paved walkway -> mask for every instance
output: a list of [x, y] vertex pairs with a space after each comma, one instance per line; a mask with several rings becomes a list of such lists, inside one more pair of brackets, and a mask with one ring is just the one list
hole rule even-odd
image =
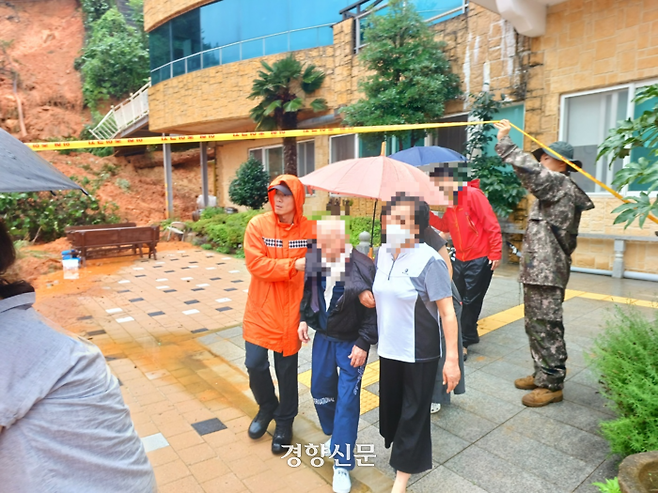
[[[181, 245], [181, 250], [162, 253], [158, 261], [138, 260], [86, 268], [80, 281], [61, 281], [52, 288], [40, 288], [37, 308], [70, 330], [87, 336], [100, 347], [121, 383], [138, 432], [144, 441], [162, 492], [220, 492], [331, 491], [331, 465], [318, 466], [304, 453], [299, 467], [289, 467], [287, 460], [271, 455], [269, 434], [257, 441], [248, 440], [246, 429], [257, 409], [250, 394], [243, 363], [244, 347], [240, 327], [249, 279], [243, 261]], [[520, 404], [523, 393], [512, 386], [513, 379], [527, 375], [532, 367], [523, 326], [522, 297], [513, 266], [497, 271], [484, 304], [481, 343], [473, 347], [466, 365], [467, 394], [453, 397], [453, 403], [432, 417], [434, 469], [412, 478], [410, 492], [532, 492], [596, 492], [591, 483], [616, 475], [616, 459], [609, 457], [607, 443], [597, 435], [599, 421], [611, 416], [598, 392], [596, 376], [588, 368], [587, 351], [614, 303], [636, 302], [641, 310], [651, 312], [658, 290], [652, 283], [574, 274], [565, 305], [569, 370], [564, 402], [531, 411]], [[394, 476], [378, 430], [378, 360], [373, 348], [364, 380], [359, 444], [374, 447], [376, 457], [362, 459], [375, 467], [358, 467], [353, 474], [354, 492], [389, 491]], [[295, 423], [295, 442], [322, 444], [326, 439], [319, 427], [308, 388], [310, 377], [310, 344], [300, 352], [300, 414]]]

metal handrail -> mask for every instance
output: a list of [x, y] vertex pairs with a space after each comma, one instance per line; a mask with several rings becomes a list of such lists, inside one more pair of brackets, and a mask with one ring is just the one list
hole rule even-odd
[[90, 132], [99, 140], [109, 140], [115, 138], [119, 133], [127, 128], [149, 113], [148, 100], [148, 89], [151, 85], [150, 78], [149, 81], [135, 93], [131, 93], [130, 97], [115, 106], [113, 105], [110, 110], [104, 117]]
[[[342, 15], [343, 20], [347, 20], [347, 19], [355, 17], [355, 15], [349, 12], [355, 8], [357, 17], [362, 12], [361, 7], [364, 4], [373, 1], [373, 0], [360, 0], [339, 11], [339, 14]], [[371, 9], [380, 3], [385, 0], [374, 0], [374, 3], [365, 9]]]
[[283, 35], [288, 35], [288, 49], [290, 52], [290, 34], [307, 30], [324, 28], [327, 27], [332, 27], [335, 23], [328, 23], [319, 25], [291, 30], [263, 36], [256, 37], [227, 44], [222, 46], [210, 48], [166, 63], [156, 68], [151, 70], [151, 73], [159, 71], [159, 70], [168, 66], [170, 67], [170, 78], [173, 78], [173, 65], [182, 61], [185, 61], [185, 73], [188, 73], [188, 66], [187, 61], [191, 58], [200, 57], [200, 69], [204, 69], [203, 62], [204, 58], [203, 55], [207, 53], [218, 51], [220, 55], [220, 60], [219, 65], [223, 65], [221, 57], [222, 50], [235, 46], [240, 46], [240, 60], [242, 60], [242, 45], [251, 42], [261, 40], [263, 41], [263, 55], [264, 57], [265, 44], [265, 40], [271, 38]]

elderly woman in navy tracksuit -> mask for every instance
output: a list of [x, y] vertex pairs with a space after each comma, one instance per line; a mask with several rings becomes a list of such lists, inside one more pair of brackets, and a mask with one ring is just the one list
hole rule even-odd
[[333, 491], [337, 493], [349, 493], [351, 486], [349, 471], [355, 467], [354, 453], [360, 412], [360, 394], [361, 382], [370, 345], [377, 343], [377, 317], [374, 309], [363, 306], [359, 297], [371, 291], [375, 273], [374, 264], [370, 258], [354, 249], [346, 242], [345, 223], [337, 218], [317, 221], [317, 243], [310, 248], [307, 254], [304, 292], [301, 304], [299, 335], [302, 342], [309, 342], [308, 326], [316, 330], [313, 342], [311, 392], [323, 432], [331, 436], [325, 448], [334, 459]]

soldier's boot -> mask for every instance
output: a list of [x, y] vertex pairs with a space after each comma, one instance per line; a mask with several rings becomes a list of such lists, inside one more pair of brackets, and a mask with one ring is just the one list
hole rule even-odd
[[538, 388], [525, 395], [522, 399], [523, 404], [528, 407], [542, 407], [552, 403], [561, 402], [563, 399], [563, 394], [562, 390], [553, 391], [546, 388]]
[[515, 380], [514, 384], [517, 389], [526, 390], [533, 390], [537, 388], [534, 382], [534, 377], [535, 376], [531, 375], [526, 377], [520, 378]]

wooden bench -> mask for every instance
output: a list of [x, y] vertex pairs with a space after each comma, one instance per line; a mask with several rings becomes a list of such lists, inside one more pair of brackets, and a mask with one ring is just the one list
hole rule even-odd
[[[71, 245], [78, 253], [83, 263], [88, 258], [99, 258], [113, 256], [136, 255], [139, 250], [139, 255], [143, 257], [143, 248], [148, 246], [148, 256], [156, 259], [157, 250], [156, 249], [160, 236], [159, 226], [146, 226], [144, 227], [127, 227], [96, 229], [83, 229], [72, 232]], [[132, 253], [125, 253], [128, 249]]]
[[87, 230], [108, 229], [119, 228], [132, 227], [136, 227], [136, 223], [132, 222], [125, 222], [127, 223], [105, 224], [90, 225], [80, 226], [69, 226], [65, 227], [65, 232], [67, 239], [71, 242], [73, 238], [73, 233], [77, 231]]

